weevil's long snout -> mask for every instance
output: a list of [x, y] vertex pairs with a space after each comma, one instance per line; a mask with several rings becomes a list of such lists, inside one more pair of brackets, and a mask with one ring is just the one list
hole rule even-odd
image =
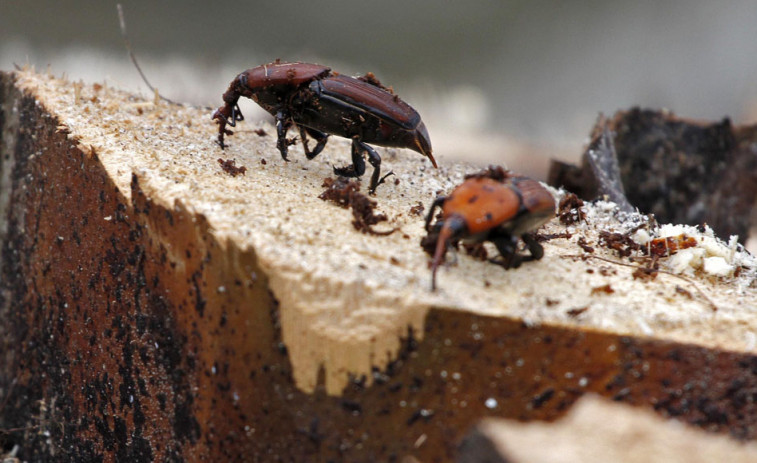
[[449, 217], [451, 218], [446, 219], [439, 233], [434, 254], [431, 265], [432, 275], [432, 291], [436, 291], [436, 273], [439, 266], [443, 260], [451, 240], [465, 229], [465, 222], [460, 218], [456, 216]]

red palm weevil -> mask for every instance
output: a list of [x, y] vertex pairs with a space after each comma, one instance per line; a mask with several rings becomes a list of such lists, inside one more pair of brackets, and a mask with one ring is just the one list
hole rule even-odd
[[[390, 147], [408, 148], [427, 156], [437, 168], [427, 130], [418, 113], [378, 81], [371, 73], [357, 79], [333, 72], [326, 66], [304, 63], [276, 62], [245, 70], [235, 78], [223, 96], [224, 104], [212, 115], [219, 125], [218, 143], [224, 148], [224, 136], [233, 134], [225, 125], [234, 126], [243, 119], [237, 100], [242, 96], [250, 98], [275, 117], [278, 138], [277, 145], [283, 159], [287, 160], [288, 144], [286, 133], [293, 125], [298, 128], [306, 157], [311, 160], [322, 151], [330, 134], [352, 139], [352, 165], [334, 169], [335, 174], [347, 177], [361, 177], [366, 169], [363, 153], [367, 153], [368, 161], [374, 168], [369, 189], [372, 194], [379, 183], [381, 157], [367, 143]], [[316, 145], [311, 152], [308, 146], [308, 135], [316, 140]]]
[[[553, 196], [537, 181], [527, 177], [510, 173], [499, 167], [491, 167], [483, 172], [467, 176], [463, 183], [456, 187], [450, 195], [437, 197], [426, 216], [425, 228], [431, 238], [436, 234], [432, 265], [432, 290], [436, 290], [436, 271], [443, 260], [449, 246], [462, 241], [470, 243], [492, 242], [500, 253], [502, 260], [488, 259], [506, 268], [515, 268], [525, 261], [541, 259], [544, 250], [531, 233], [552, 218], [555, 213], [555, 202]], [[522, 239], [530, 251], [530, 257], [517, 254], [518, 236]], [[441, 207], [441, 218], [431, 227], [431, 223], [436, 207]]]

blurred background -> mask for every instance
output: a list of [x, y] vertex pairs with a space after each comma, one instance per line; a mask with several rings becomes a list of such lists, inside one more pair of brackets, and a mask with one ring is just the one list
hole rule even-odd
[[[500, 163], [544, 179], [549, 159], [577, 160], [597, 115], [635, 106], [669, 109], [684, 117], [718, 120], [727, 115], [737, 124], [757, 122], [757, 2], [751, 0], [716, 2], [703, 0], [653, 1], [468, 0], [461, 2], [390, 0], [375, 1], [337, 0], [306, 2], [301, 0], [188, 2], [135, 0], [122, 2], [131, 44], [149, 81], [167, 98], [203, 106], [218, 106], [227, 84], [242, 70], [280, 58], [289, 61], [310, 61], [326, 64], [345, 74], [362, 74], [370, 70], [418, 110], [426, 121], [438, 158]], [[75, 80], [103, 83], [151, 95], [130, 61], [121, 36], [115, 2], [79, 1], [0, 1], [0, 70], [26, 64]], [[241, 108], [248, 117], [269, 117], [250, 102]]]

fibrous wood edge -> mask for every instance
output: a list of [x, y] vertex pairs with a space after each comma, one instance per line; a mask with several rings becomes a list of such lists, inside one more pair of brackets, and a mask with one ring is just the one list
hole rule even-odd
[[483, 420], [463, 442], [458, 462], [463, 463], [485, 462], [534, 463], [605, 462], [628, 463], [643, 462], [688, 463], [726, 461], [735, 463], [756, 461], [757, 457], [757, 446], [753, 443], [744, 444], [725, 436], [712, 435], [674, 420], [665, 420], [648, 411], [636, 409], [595, 396], [588, 395], [579, 400], [568, 414], [557, 421], [550, 423], [539, 422], [523, 423], [512, 420], [490, 419]]
[[[94, 436], [77, 433], [107, 452], [113, 413], [142, 397], [127, 428], [139, 430], [123, 441], [124, 449], [154, 458], [156, 443], [170, 435], [186, 455], [207, 455], [221, 429], [236, 433], [226, 452], [263, 451], [286, 455], [343, 452], [346, 440], [357, 459], [409, 453], [427, 457], [451, 456], [458, 436], [478, 417], [489, 414], [527, 419], [556, 417], [584, 392], [593, 391], [633, 403], [651, 404], [706, 427], [753, 437], [756, 425], [740, 404], [754, 387], [755, 328], [753, 268], [746, 266], [738, 277], [713, 278], [696, 269], [687, 281], [662, 273], [654, 280], [632, 278], [633, 268], [592, 258], [575, 242], [582, 236], [601, 258], [623, 261], [598, 243], [598, 230], [625, 231], [639, 224], [639, 217], [617, 218], [608, 204], [587, 207], [588, 220], [566, 227], [554, 220], [543, 233], [571, 232], [571, 238], [545, 242], [545, 259], [509, 272], [459, 253], [456, 264], [440, 269], [438, 293], [430, 293], [426, 254], [421, 251], [422, 217], [412, 213], [476, 168], [452, 164], [435, 171], [414, 153], [381, 149], [385, 170], [394, 169], [400, 182], [380, 186], [377, 207], [391, 218], [376, 228], [399, 229], [387, 238], [362, 234], [352, 229], [350, 212], [316, 198], [332, 166], [347, 163], [348, 142], [333, 138], [322, 155], [308, 163], [294, 146], [287, 164], [280, 159], [270, 125], [241, 124], [225, 152], [218, 148], [210, 110], [164, 105], [101, 85], [80, 85], [26, 71], [12, 78], [34, 118], [18, 129], [29, 148], [38, 149], [38, 138], [50, 143], [51, 152], [18, 152], [34, 168], [21, 182], [31, 206], [44, 209], [42, 228], [26, 234], [35, 278], [64, 315], [81, 294], [80, 286], [71, 286], [71, 296], [58, 294], [70, 271], [100, 272], [94, 286], [103, 293], [82, 305], [93, 310], [77, 314], [85, 325], [54, 324], [43, 310], [29, 314], [29, 326], [62, 328], [73, 357], [83, 352], [110, 374], [122, 372], [120, 403], [106, 410]], [[122, 336], [134, 336], [144, 379], [160, 384], [141, 396], [133, 392], [141, 374], [116, 359], [132, 349]], [[217, 158], [232, 159], [248, 168], [246, 175], [232, 177], [219, 168]], [[308, 435], [308, 446], [290, 446], [302, 434]], [[46, 345], [59, 348], [44, 329], [39, 328]], [[28, 292], [27, 307], [45, 308]], [[109, 384], [100, 373], [89, 387]], [[114, 327], [92, 333], [88, 324]], [[49, 134], [41, 120], [58, 123]]]

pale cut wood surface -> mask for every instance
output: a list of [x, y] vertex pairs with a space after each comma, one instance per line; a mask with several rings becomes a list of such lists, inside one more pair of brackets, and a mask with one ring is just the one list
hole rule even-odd
[[[394, 170], [399, 181], [380, 186], [376, 200], [390, 220], [375, 228], [398, 230], [387, 238], [354, 231], [351, 212], [318, 199], [332, 166], [347, 163], [349, 143], [333, 138], [322, 157], [306, 162], [298, 145], [292, 147], [290, 164], [281, 161], [270, 124], [240, 124], [227, 152], [217, 147], [211, 109], [170, 105], [96, 84], [75, 83], [28, 71], [0, 74], [0, 123], [2, 127], [0, 209], [3, 215], [0, 302], [3, 361], [0, 365], [0, 394], [4, 408], [0, 422], [23, 457], [36, 461], [158, 461], [183, 458], [187, 461], [451, 461], [458, 457], [460, 440], [484, 417], [554, 421], [589, 391], [709, 429], [747, 439], [757, 437], [754, 258], [735, 246], [691, 228], [644, 229], [642, 216], [619, 216], [609, 203], [585, 206], [586, 219], [567, 226], [554, 219], [541, 233], [563, 236], [545, 243], [545, 259], [508, 271], [460, 253], [439, 271], [439, 291], [431, 294], [427, 257], [420, 249], [423, 217], [413, 212], [478, 168], [442, 160], [438, 172], [414, 152], [381, 149], [385, 171]], [[624, 233], [642, 226], [634, 236], [640, 242], [659, 232], [697, 235], [697, 246], [659, 260], [663, 270], [684, 272], [684, 278], [660, 272], [655, 279], [632, 277], [636, 266], [601, 244], [600, 233]], [[221, 156], [247, 168], [246, 175], [232, 177], [217, 165]]]
[[[575, 242], [581, 235], [596, 249], [595, 256], [621, 260], [597, 244], [599, 230], [624, 232], [640, 223], [638, 216], [621, 223], [607, 206], [590, 207], [587, 222], [568, 227], [574, 237], [545, 242], [545, 258], [510, 272], [459, 253], [456, 265], [439, 269], [439, 292], [430, 293], [427, 260], [418, 243], [424, 234], [422, 218], [409, 213], [419, 203], [427, 207], [438, 192], [449, 191], [473, 166], [445, 163], [436, 171], [424, 158], [407, 150], [381, 150], [384, 172], [395, 171], [398, 185], [391, 180], [377, 191], [378, 210], [387, 214], [391, 220], [377, 229], [398, 228], [397, 232], [383, 238], [354, 231], [350, 212], [318, 199], [324, 178], [332, 176], [332, 167], [348, 163], [349, 142], [332, 136], [324, 152], [313, 161], [306, 161], [299, 146], [291, 147], [289, 163], [283, 162], [275, 148], [274, 127], [240, 122], [225, 152], [215, 143], [216, 131], [209, 109], [171, 106], [98, 85], [80, 85], [27, 71], [18, 74], [18, 86], [38, 96], [39, 102], [60, 117], [72, 142], [95, 152], [127, 198], [132, 175], [136, 175], [144, 192], [156, 202], [171, 207], [177, 203], [207, 219], [217, 239], [255, 252], [270, 280], [271, 288], [280, 305], [283, 340], [291, 357], [296, 385], [311, 392], [323, 367], [328, 393], [339, 394], [350, 375], [370, 377], [371, 367], [384, 368], [395, 356], [409, 324], [420, 337], [424, 334], [423, 321], [429, 307], [518, 319], [532, 325], [553, 324], [671, 340], [737, 351], [754, 351], [757, 326], [753, 267], [742, 270], [739, 277], [713, 278], [696, 271], [689, 282], [662, 273], [653, 282], [630, 277], [633, 269], [592, 259], [584, 260], [568, 257], [583, 254]], [[233, 177], [220, 170], [217, 158], [233, 159], [248, 170], [246, 175]], [[555, 219], [543, 229], [543, 233], [560, 233], [567, 229]], [[696, 288], [705, 292], [718, 308], [715, 312]], [[580, 316], [571, 316], [571, 310], [585, 309]], [[594, 290], [610, 284], [612, 292]], [[266, 136], [254, 134], [255, 129], [265, 129]]]

